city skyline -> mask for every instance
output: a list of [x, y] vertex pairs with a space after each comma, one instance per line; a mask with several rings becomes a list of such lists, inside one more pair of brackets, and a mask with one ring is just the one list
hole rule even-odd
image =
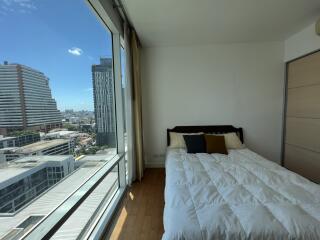
[[[28, 66], [42, 72], [50, 79], [49, 82], [53, 97], [57, 102], [58, 109], [61, 111], [68, 109], [93, 111], [93, 94], [91, 66], [99, 63], [100, 57], [112, 57], [112, 52], [111, 35], [107, 28], [102, 25], [84, 1], [64, 1], [62, 7], [49, 0], [37, 0], [33, 1], [27, 1], [27, 4], [22, 4], [18, 1], [0, 1], [0, 22], [4, 33], [0, 40], [0, 62], [8, 61], [10, 63], [16, 63]], [[59, 12], [59, 18], [55, 17], [57, 12]], [[40, 36], [34, 39], [34, 35]]]

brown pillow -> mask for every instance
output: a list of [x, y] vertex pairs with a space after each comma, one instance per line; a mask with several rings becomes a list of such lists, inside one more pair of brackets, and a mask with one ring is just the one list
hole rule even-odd
[[228, 154], [225, 143], [225, 139], [224, 136], [209, 135], [205, 135], [206, 147], [207, 154], [208, 153], [213, 153]]

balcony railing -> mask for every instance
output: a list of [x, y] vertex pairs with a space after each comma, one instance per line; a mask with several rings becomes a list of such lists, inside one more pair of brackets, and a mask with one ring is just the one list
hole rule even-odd
[[116, 181], [113, 181], [106, 191], [104, 196], [98, 205], [94, 208], [91, 216], [88, 216], [88, 219], [83, 229], [78, 233], [78, 236], [86, 236], [86, 238], [98, 228], [98, 223], [110, 205], [114, 206], [113, 202], [121, 196], [126, 186], [125, 179], [119, 176], [119, 172], [125, 168], [124, 163], [124, 154], [118, 154], [109, 161], [107, 162], [73, 192], [59, 205], [54, 209], [44, 218], [25, 234], [21, 239], [48, 239], [52, 237], [76, 211], [83, 204], [99, 185], [111, 172], [117, 172], [117, 176]]

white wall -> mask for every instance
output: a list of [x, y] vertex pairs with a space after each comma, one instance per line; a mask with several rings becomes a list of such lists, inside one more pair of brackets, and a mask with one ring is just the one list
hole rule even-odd
[[292, 36], [285, 41], [285, 54], [284, 59], [286, 62], [288, 61], [309, 53], [320, 49], [320, 36], [316, 35], [315, 30], [315, 23], [313, 23]]
[[166, 149], [166, 129], [179, 125], [204, 125], [231, 124], [235, 126], [244, 128], [245, 142], [249, 148], [276, 162], [280, 162], [284, 77], [284, 44], [279, 42], [270, 43], [191, 46], [144, 48], [142, 52], [143, 123], [144, 129], [144, 140], [145, 160], [147, 166], [161, 166], [164, 162], [164, 156]]

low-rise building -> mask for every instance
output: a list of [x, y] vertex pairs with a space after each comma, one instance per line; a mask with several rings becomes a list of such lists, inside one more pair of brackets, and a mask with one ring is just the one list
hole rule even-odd
[[27, 133], [18, 133], [17, 135], [6, 137], [0, 137], [0, 149], [11, 147], [19, 147], [34, 143], [35, 142], [40, 141], [40, 134], [35, 132], [29, 132]]
[[26, 157], [6, 163], [0, 166], [0, 214], [14, 213], [26, 205], [35, 198], [69, 174], [74, 171], [74, 160], [72, 156], [32, 156], [30, 157]]
[[22, 147], [6, 148], [0, 150], [0, 159], [4, 159], [3, 158], [7, 161], [11, 161], [20, 157], [32, 156], [37, 155], [66, 155], [73, 154], [74, 144], [68, 139], [56, 139], [52, 140], [44, 140], [27, 145]]
[[32, 155], [63, 155], [72, 154], [73, 149], [72, 149], [70, 141], [67, 139], [56, 139], [52, 140], [45, 140], [41, 141], [21, 147], [18, 151], [18, 153], [29, 156]]
[[79, 132], [77, 131], [61, 130], [58, 131], [50, 132], [45, 135], [45, 138], [50, 139], [56, 139], [61, 138], [65, 139], [77, 137], [79, 136]]
[[73, 150], [75, 148], [77, 139], [81, 136], [81, 132], [80, 134], [78, 131], [60, 130], [58, 131], [56, 131], [48, 133], [45, 135], [44, 139], [68, 139], [70, 142], [70, 146]]
[[69, 120], [69, 122], [73, 124], [77, 124], [80, 123], [80, 118], [78, 117], [70, 117]]
[[37, 132], [32, 132], [28, 133], [23, 133], [19, 135], [13, 137], [17, 138], [16, 139], [15, 142], [15, 146], [17, 147], [21, 147], [30, 144], [40, 141], [40, 134]]
[[0, 150], [0, 163], [4, 162], [8, 162], [18, 158], [21, 156], [17, 153], [16, 153], [19, 149], [19, 147], [9, 147], [1, 149]]
[[1, 136], [0, 139], [0, 149], [11, 147], [14, 147], [15, 145], [15, 139], [17, 138], [13, 137], [5, 137]]
[[[43, 180], [43, 185], [46, 185], [45, 175], [43, 173], [44, 169], [51, 167], [58, 168], [58, 169], [47, 170], [49, 183], [50, 178], [55, 179], [62, 175], [62, 171], [55, 171], [62, 167], [64, 171], [70, 162], [70, 167], [67, 172], [63, 171], [63, 176], [57, 182], [46, 189], [42, 189], [42, 192], [34, 192], [38, 194], [33, 195], [33, 199], [28, 201], [14, 212], [6, 213], [7, 212], [0, 213], [0, 239], [19, 239], [33, 226], [50, 214], [56, 208], [69, 197], [72, 192], [78, 188], [102, 167], [110, 159], [102, 158], [97, 156], [85, 158], [80, 161], [75, 162], [71, 156], [34, 156], [10, 162], [6, 168], [0, 166], [0, 189], [6, 188], [10, 186], [21, 189], [19, 183], [25, 179], [28, 184], [33, 182], [29, 182], [31, 175]], [[65, 231], [71, 236], [78, 236], [86, 224], [91, 220], [97, 209], [97, 203], [104, 202], [109, 191], [116, 191], [118, 184], [118, 172], [116, 166], [103, 180], [99, 185], [83, 203], [79, 207], [77, 212], [81, 215], [72, 215], [59, 231], [60, 238], [66, 239]], [[26, 185], [26, 189], [33, 189], [34, 185]], [[78, 226], [78, 228], [70, 228], [70, 224], [73, 226]], [[72, 172], [72, 166], [76, 166], [74, 169]], [[56, 173], [56, 178], [53, 177]]]

